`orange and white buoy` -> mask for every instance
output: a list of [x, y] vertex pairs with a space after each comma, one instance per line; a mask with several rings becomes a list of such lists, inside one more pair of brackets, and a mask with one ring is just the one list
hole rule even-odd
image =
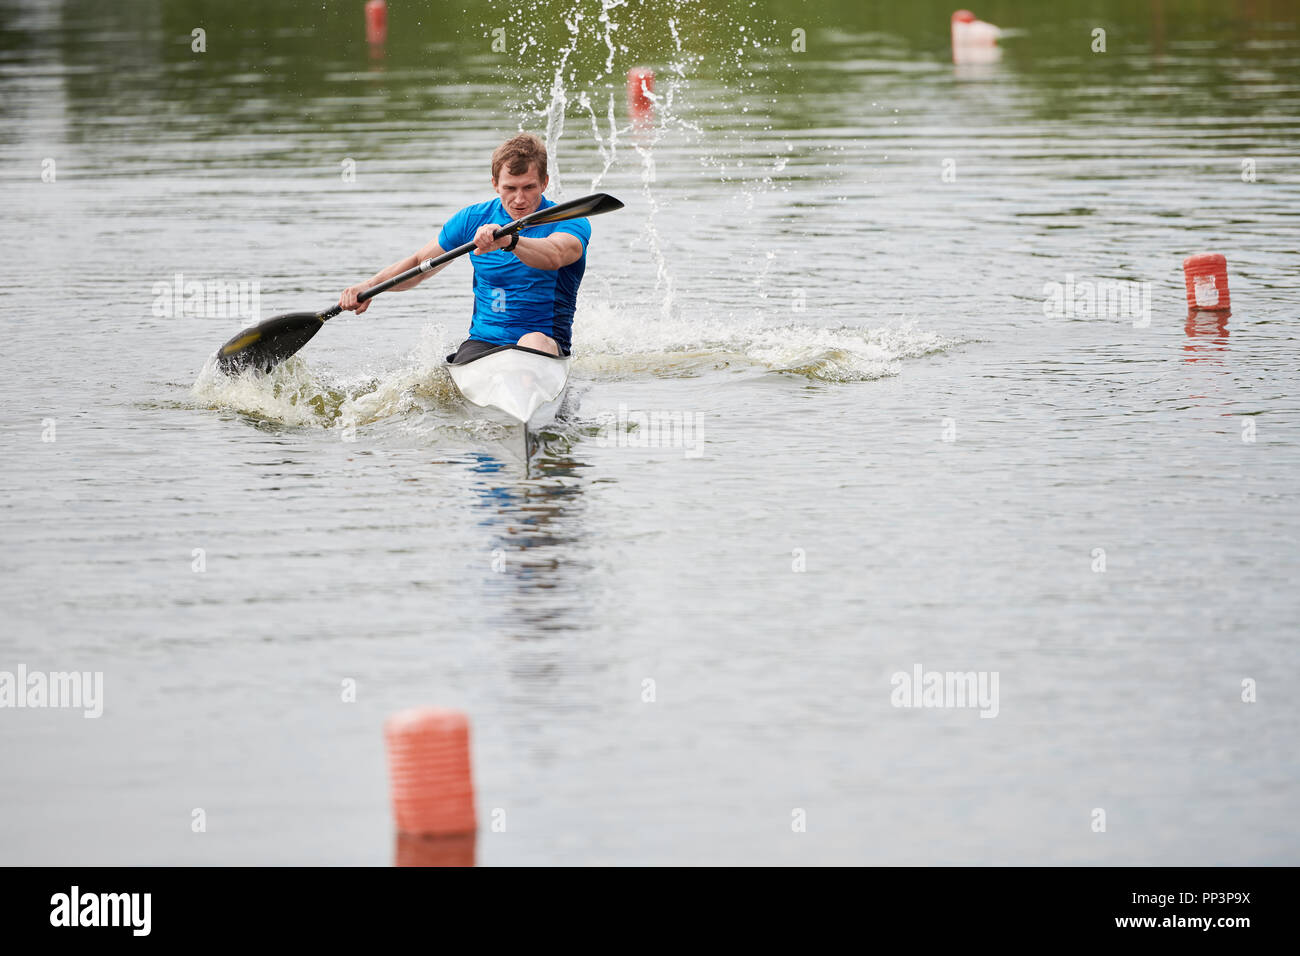
[[629, 70], [627, 77], [627, 91], [629, 110], [632, 117], [637, 120], [647, 120], [653, 116], [654, 104], [654, 87], [655, 75], [653, 69], [642, 67], [636, 67]]
[[384, 729], [389, 767], [393, 813], [398, 830], [407, 834], [433, 836], [473, 833], [477, 829], [469, 747], [469, 724], [465, 714], [456, 710], [437, 708], [414, 708], [395, 713], [386, 721]]
[[1195, 310], [1230, 311], [1226, 257], [1215, 253], [1203, 253], [1187, 257], [1183, 262], [1188, 308]]
[[955, 64], [980, 63], [992, 63], [1001, 57], [1001, 50], [997, 45], [998, 38], [1002, 35], [1002, 31], [992, 24], [978, 19], [970, 10], [956, 10], [951, 16], [951, 29], [953, 60]]
[[387, 28], [387, 17], [386, 0], [367, 0], [364, 8], [367, 40], [371, 45], [381, 45], [385, 43]]

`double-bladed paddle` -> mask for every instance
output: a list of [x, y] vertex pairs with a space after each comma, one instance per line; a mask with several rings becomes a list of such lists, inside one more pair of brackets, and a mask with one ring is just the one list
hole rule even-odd
[[[329, 309], [319, 312], [303, 312], [280, 315], [243, 330], [223, 345], [217, 354], [218, 367], [228, 375], [253, 366], [267, 372], [302, 348], [329, 319], [341, 313], [341, 307], [336, 304]], [[598, 193], [560, 203], [534, 212], [497, 229], [494, 235], [498, 239], [532, 226], [603, 214], [623, 208], [623, 203], [608, 194]], [[361, 292], [356, 298], [362, 302], [473, 250], [476, 244], [470, 242], [433, 258]]]

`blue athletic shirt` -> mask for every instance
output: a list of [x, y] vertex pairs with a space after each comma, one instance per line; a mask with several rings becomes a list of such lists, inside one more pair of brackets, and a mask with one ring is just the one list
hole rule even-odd
[[[472, 339], [503, 345], [513, 345], [527, 332], [541, 332], [553, 338], [566, 354], [571, 350], [571, 332], [578, 288], [585, 270], [585, 258], [591, 230], [586, 218], [529, 227], [521, 232], [521, 238], [544, 238], [556, 232], [567, 233], [578, 238], [582, 246], [582, 256], [574, 262], [557, 270], [542, 270], [525, 265], [513, 252], [499, 250], [483, 254], [468, 254], [474, 270], [475, 307], [469, 334]], [[438, 244], [445, 252], [471, 241], [477, 229], [486, 223], [505, 225], [514, 220], [497, 198], [458, 210], [444, 225], [438, 237]], [[543, 196], [539, 210], [556, 204]]]

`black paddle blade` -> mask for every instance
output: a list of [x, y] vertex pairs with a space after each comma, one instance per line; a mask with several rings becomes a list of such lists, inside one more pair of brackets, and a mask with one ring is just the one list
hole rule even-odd
[[557, 204], [524, 217], [521, 221], [527, 226], [563, 221], [597, 215], [615, 211], [624, 207], [623, 203], [609, 194], [598, 193]]
[[301, 312], [278, 316], [241, 331], [221, 347], [217, 354], [218, 365], [225, 374], [234, 374], [250, 367], [268, 372], [303, 347], [323, 325], [324, 320], [319, 313]]

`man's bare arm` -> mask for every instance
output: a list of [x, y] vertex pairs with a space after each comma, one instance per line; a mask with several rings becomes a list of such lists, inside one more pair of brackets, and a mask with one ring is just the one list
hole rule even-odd
[[[521, 237], [513, 253], [525, 264], [542, 270], [556, 270], [577, 261], [583, 254], [582, 242], [576, 237], [567, 233], [555, 233], [548, 237], [532, 239]], [[493, 234], [499, 226], [495, 224], [486, 224], [477, 231], [474, 240], [476, 246], [475, 255], [506, 248], [513, 238], [508, 236], [497, 239]]]
[[583, 254], [582, 242], [576, 237], [566, 233], [557, 233], [545, 238], [530, 239], [521, 237], [514, 251], [515, 255], [523, 262], [531, 267], [548, 270], [555, 270], [576, 262]]
[[[386, 267], [364, 282], [346, 288], [340, 295], [339, 306], [346, 311], [354, 311], [360, 314], [367, 310], [372, 299], [358, 304], [356, 297], [364, 290], [391, 277], [413, 268], [425, 260], [439, 256], [444, 252], [435, 240], [430, 241], [415, 253]], [[410, 290], [451, 263], [444, 263], [429, 271], [392, 287], [391, 291], [403, 291]]]

